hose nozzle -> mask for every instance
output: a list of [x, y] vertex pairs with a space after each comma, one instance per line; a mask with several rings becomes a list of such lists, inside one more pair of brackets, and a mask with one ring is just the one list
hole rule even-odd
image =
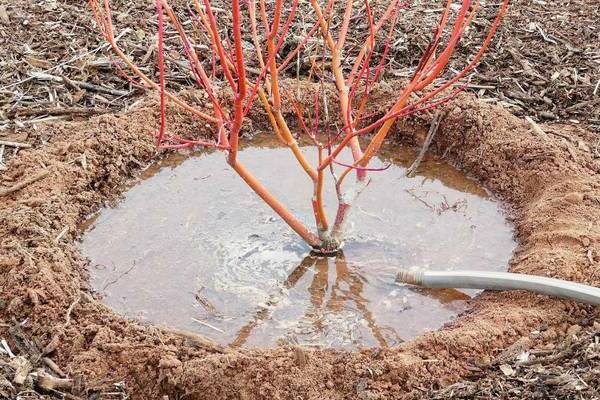
[[423, 278], [424, 274], [422, 270], [416, 269], [405, 269], [398, 272], [396, 279], [397, 282], [402, 283], [420, 286], [423, 285]]

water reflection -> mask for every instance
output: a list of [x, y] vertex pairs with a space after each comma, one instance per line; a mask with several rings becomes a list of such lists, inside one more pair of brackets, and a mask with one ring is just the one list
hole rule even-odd
[[[366, 322], [371, 334], [381, 348], [400, 343], [404, 341], [392, 327], [379, 325], [374, 315], [369, 309], [369, 300], [364, 297], [363, 290], [366, 279], [353, 269], [341, 250], [336, 257], [323, 257], [312, 253], [304, 258], [300, 264], [292, 271], [282, 285], [282, 289], [277, 296], [271, 296], [264, 306], [259, 307], [251, 320], [238, 331], [231, 345], [237, 347], [244, 345], [256, 327], [271, 317], [271, 311], [276, 308], [279, 299], [284, 292], [293, 288], [308, 271], [313, 271], [312, 281], [307, 290], [311, 305], [305, 312], [302, 319], [312, 322], [315, 333], [319, 334], [323, 332], [322, 316], [328, 313], [334, 313], [342, 311], [351, 301]], [[465, 301], [471, 299], [469, 295], [454, 289], [430, 289], [407, 286], [408, 289], [429, 297], [436, 300], [445, 305], [455, 301]], [[330, 274], [334, 275], [334, 283], [330, 286]]]
[[[311, 305], [302, 318], [311, 322], [316, 333], [323, 332], [322, 315], [328, 312], [338, 312], [342, 310], [345, 302], [352, 302], [366, 321], [371, 332], [380, 346], [387, 347], [387, 342], [381, 331], [386, 329], [378, 326], [373, 315], [368, 308], [368, 300], [363, 297], [362, 293], [365, 278], [350, 269], [342, 250], [335, 258], [311, 255], [304, 258], [297, 268], [293, 270], [283, 284], [283, 288], [287, 290], [292, 289], [310, 268], [314, 271], [312, 282], [308, 288], [309, 297]], [[269, 309], [277, 306], [276, 301], [271, 299], [267, 303], [268, 307], [261, 307], [252, 320], [239, 331], [232, 345], [239, 346], [244, 344], [256, 326], [269, 317]], [[329, 288], [330, 262], [334, 265], [335, 280], [333, 285]], [[393, 333], [393, 329], [388, 329]]]

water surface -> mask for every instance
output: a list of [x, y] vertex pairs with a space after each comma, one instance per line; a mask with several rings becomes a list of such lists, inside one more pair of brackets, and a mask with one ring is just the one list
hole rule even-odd
[[[405, 171], [416, 156], [415, 149], [387, 146], [373, 166], [391, 165], [387, 170], [371, 174], [372, 182], [356, 203], [343, 252], [336, 259], [310, 256], [310, 250], [244, 183], [227, 165], [222, 153], [204, 153], [186, 157], [176, 154], [145, 172], [143, 180], [129, 189], [117, 207], [104, 209], [88, 223], [81, 243], [82, 253], [90, 259], [91, 284], [104, 295], [104, 302], [122, 314], [151, 322], [199, 332], [221, 343], [265, 347], [289, 343], [351, 349], [372, 346], [390, 346], [439, 327], [465, 309], [468, 294], [450, 290], [421, 290], [394, 283], [397, 269], [416, 266], [436, 270], [458, 269], [504, 271], [515, 246], [512, 231], [498, 205], [479, 184], [439, 159], [426, 157], [415, 178], [405, 178]], [[288, 150], [259, 141], [259, 146], [246, 148], [239, 153], [240, 159], [289, 209], [309, 226], [314, 226], [311, 205], [312, 185]], [[327, 192], [328, 214], [334, 214], [335, 195]], [[314, 148], [304, 147], [307, 158], [316, 161]]]

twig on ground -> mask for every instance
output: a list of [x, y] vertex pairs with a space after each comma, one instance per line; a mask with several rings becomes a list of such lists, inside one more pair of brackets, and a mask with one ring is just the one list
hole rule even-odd
[[4, 164], [3, 160], [5, 148], [5, 145], [0, 145], [0, 171], [4, 171], [8, 169], [7, 168]]
[[405, 192], [409, 193], [414, 199], [420, 202], [428, 208], [433, 211], [436, 211], [436, 207], [433, 206], [428, 203], [420, 197], [416, 195], [412, 189], [405, 189]]
[[18, 108], [14, 110], [7, 114], [9, 119], [16, 116], [29, 116], [44, 115], [48, 116], [69, 115], [74, 115], [87, 116], [96, 114], [107, 113], [108, 110], [96, 108], [74, 107], [52, 107], [50, 108]]
[[547, 141], [548, 137], [546, 133], [531, 117], [527, 116], [526, 115], [525, 119], [530, 125], [534, 133], [539, 136], [544, 140]]
[[192, 318], [193, 321], [198, 323], [202, 325], [212, 329], [220, 333], [225, 333], [223, 330], [210, 324], [198, 319], [194, 318]]
[[220, 353], [225, 353], [226, 351], [225, 347], [199, 334], [180, 329], [159, 326], [158, 328], [165, 333], [171, 334], [182, 337], [189, 340], [199, 346], [204, 347], [215, 352]]
[[42, 360], [47, 367], [55, 373], [61, 377], [65, 377], [66, 375], [54, 361], [47, 357], [43, 357]]
[[67, 85], [76, 88], [106, 94], [108, 94], [119, 97], [126, 96], [132, 92], [126, 91], [114, 89], [109, 88], [93, 84], [87, 82], [70, 80], [66, 77], [61, 77], [62, 81]]
[[81, 296], [78, 296], [70, 305], [68, 309], [67, 310], [66, 316], [65, 323], [62, 328], [66, 328], [70, 323], [71, 319], [71, 315], [74, 308], [80, 301], [81, 300]]
[[2, 346], [4, 351], [10, 358], [14, 358], [15, 356], [12, 352], [8, 344], [5, 339], [1, 339], [0, 343], [1, 343]]
[[18, 191], [33, 183], [38, 181], [42, 179], [47, 176], [50, 172], [49, 170], [45, 170], [41, 172], [14, 185], [8, 188], [0, 190], [0, 197], [3, 197]]
[[69, 226], [65, 226], [61, 231], [56, 237], [54, 240], [55, 243], [58, 243], [61, 239], [69, 230]]
[[435, 115], [431, 123], [429, 131], [422, 148], [419, 154], [411, 166], [407, 169], [406, 174], [407, 177], [412, 177], [415, 173], [423, 159], [435, 136], [438, 130], [441, 120], [443, 119], [444, 113], [439, 110]]
[[57, 378], [43, 371], [37, 371], [37, 385], [41, 388], [47, 390], [70, 390], [73, 386], [73, 379]]
[[42, 350], [41, 355], [37, 358], [36, 363], [42, 357], [40, 356], [46, 355], [52, 353], [57, 349], [60, 344], [61, 340], [60, 339], [59, 334], [55, 334], [48, 343]]
[[30, 144], [26, 143], [22, 143], [10, 141], [0, 140], [0, 145], [9, 147], [20, 148], [30, 148], [33, 146]]
[[61, 82], [70, 87], [77, 89], [84, 89], [90, 91], [117, 96], [126, 96], [131, 92], [121, 90], [113, 89], [81, 81], [71, 80], [67, 77], [52, 75], [51, 74], [34, 72], [32, 75], [36, 80], [46, 81]]
[[34, 118], [29, 120], [22, 121], [14, 118], [11, 120], [0, 121], [1, 124], [7, 124], [13, 121], [17, 127], [23, 128], [28, 125], [36, 124], [46, 122], [66, 119], [69, 116], [65, 115], [59, 115], [55, 116], [50, 116], [38, 118]]

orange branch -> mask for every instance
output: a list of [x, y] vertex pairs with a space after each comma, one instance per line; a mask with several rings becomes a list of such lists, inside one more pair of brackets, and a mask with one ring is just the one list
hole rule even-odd
[[231, 148], [228, 157], [228, 162], [235, 164], [238, 148], [239, 135], [244, 117], [244, 101], [246, 93], [246, 80], [244, 58], [242, 46], [241, 28], [240, 7], [239, 0], [232, 0], [233, 14], [233, 28], [234, 36], [235, 58], [237, 69], [238, 79], [234, 101], [234, 119], [230, 134], [230, 144]]
[[[93, 9], [96, 20], [99, 26], [103, 31], [105, 38], [119, 58], [130, 68], [133, 73], [139, 77], [142, 81], [155, 90], [160, 91], [160, 85], [151, 79], [138, 68], [120, 48], [117, 44], [114, 37], [114, 31], [110, 15], [110, 6], [108, 0], [105, 0], [104, 7], [104, 13], [101, 12], [97, 0], [90, 0], [90, 5]], [[211, 123], [217, 123], [219, 119], [194, 108], [188, 104], [169, 92], [165, 91], [165, 95], [172, 101], [187, 111]]]
[[[197, 146], [210, 146], [227, 152], [227, 162], [258, 196], [268, 205], [297, 233], [312, 247], [329, 249], [338, 245], [352, 202], [367, 185], [366, 171], [374, 171], [367, 166], [380, 149], [397, 118], [438, 106], [457, 94], [461, 89], [455, 89], [449, 94], [440, 94], [473, 70], [488, 47], [508, 6], [509, 0], [502, 0], [497, 14], [479, 50], [464, 68], [436, 88], [426, 93], [418, 93], [431, 85], [440, 77], [448, 65], [465, 31], [472, 23], [480, 6], [480, 0], [461, 0], [461, 6], [449, 27], [454, 0], [447, 0], [430, 43], [408, 84], [400, 92], [394, 103], [382, 117], [364, 126], [358, 125], [366, 109], [371, 85], [377, 80], [383, 69], [398, 14], [400, 0], [391, 0], [381, 17], [376, 21], [372, 14], [368, 0], [364, 0], [369, 33], [357, 56], [350, 63], [351, 71], [345, 78], [342, 55], [352, 22], [353, 0], [346, 0], [336, 42], [330, 31], [330, 15], [326, 16], [334, 7], [335, 0], [329, 0], [324, 13], [317, 0], [309, 0], [317, 18], [314, 25], [280, 63], [280, 50], [287, 42], [288, 32], [294, 18], [299, 0], [294, 0], [288, 16], [283, 21], [284, 0], [273, 0], [273, 7], [268, 10], [264, 0], [259, 0], [258, 11], [255, 0], [246, 0], [250, 17], [250, 34], [261, 70], [254, 84], [248, 80], [242, 37], [242, 8], [239, 0], [231, 0], [233, 42], [229, 43], [229, 36], [220, 37], [219, 28], [209, 0], [192, 0], [200, 20], [199, 27], [205, 30], [213, 48], [213, 75], [211, 80], [204, 69], [200, 56], [187, 36], [184, 26], [165, 0], [157, 0], [159, 16], [159, 44], [162, 50], [164, 28], [162, 10], [166, 12], [177, 33], [190, 64], [190, 72], [196, 83], [206, 91], [212, 103], [214, 116], [198, 110], [164, 90], [164, 65], [161, 58], [159, 64], [161, 83], [157, 84], [140, 70], [116, 43], [109, 0], [89, 0], [95, 18], [102, 33], [116, 54], [146, 85], [161, 91], [161, 114], [164, 129], [164, 113], [165, 97], [186, 110], [216, 125], [218, 142], [185, 138], [169, 134], [167, 143], [159, 143], [160, 148], [175, 148]], [[319, 30], [323, 39], [323, 60], [327, 50], [331, 53], [330, 69], [334, 79], [340, 104], [341, 131], [326, 144], [329, 154], [323, 155], [324, 146], [318, 139], [319, 120], [318, 91], [315, 97], [315, 120], [310, 130], [306, 125], [301, 108], [292, 102], [302, 127], [318, 149], [318, 168], [313, 168], [304, 156], [283, 115], [282, 106], [282, 89], [280, 85], [279, 74], [304, 47], [310, 38]], [[313, 182], [312, 206], [319, 235], [312, 232], [260, 183], [237, 159], [242, 124], [257, 95], [277, 137], [289, 147], [300, 165]], [[333, 172], [333, 162], [346, 167], [339, 177], [334, 176], [335, 188], [338, 195], [338, 208], [333, 226], [328, 224], [323, 197], [325, 168], [330, 167]], [[232, 111], [226, 111], [219, 102], [214, 84], [215, 52], [219, 59], [224, 78], [234, 92]], [[390, 26], [379, 63], [374, 69], [371, 64], [378, 32], [391, 20]], [[342, 192], [341, 186], [352, 170], [356, 170], [357, 181], [353, 189]], [[354, 162], [350, 165], [341, 163], [335, 159], [347, 146], [351, 149]], [[257, 26], [257, 11], [265, 28], [266, 44], [260, 41]], [[359, 143], [358, 136], [375, 132], [364, 152]], [[353, 101], [358, 92], [364, 85], [364, 94], [360, 101], [357, 114], [353, 113]], [[314, 59], [308, 80], [315, 72]], [[444, 49], [438, 52], [444, 42]]]
[[317, 248], [321, 244], [321, 240], [313, 233], [305, 227], [303, 223], [290, 213], [285, 206], [270, 193], [238, 160], [231, 166], [245, 182], [251, 187], [253, 191], [267, 203], [291, 228], [311, 246]]
[[[353, 129], [352, 114], [350, 109], [349, 90], [344, 79], [343, 72], [341, 65], [341, 46], [346, 37], [347, 27], [343, 26], [337, 44], [333, 40], [328, 25], [324, 19], [322, 11], [317, 0], [311, 0], [311, 4], [317, 16], [321, 22], [321, 32], [326, 42], [332, 53], [331, 69], [334, 75], [335, 82], [338, 92], [342, 116], [341, 117], [344, 124], [344, 128], [347, 132], [345, 145], [349, 143], [354, 160], [357, 161], [362, 158], [362, 151], [357, 137], [353, 133]], [[351, 14], [351, 1], [348, 1], [350, 5], [347, 5], [343, 23], [346, 24], [346, 20], [350, 18]], [[360, 180], [364, 179], [366, 175], [363, 170], [357, 170], [357, 176]], [[321, 164], [318, 169], [324, 169]]]

